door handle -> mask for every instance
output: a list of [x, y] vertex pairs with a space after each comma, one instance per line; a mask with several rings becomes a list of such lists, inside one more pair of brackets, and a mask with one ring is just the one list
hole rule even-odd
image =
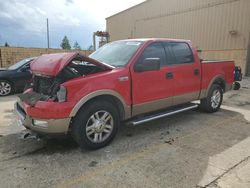
[[166, 74], [166, 79], [170, 79], [169, 80], [173, 79], [173, 73], [171, 72], [167, 73]]
[[195, 69], [194, 71], [194, 75], [199, 75], [200, 74], [200, 70], [199, 69]]

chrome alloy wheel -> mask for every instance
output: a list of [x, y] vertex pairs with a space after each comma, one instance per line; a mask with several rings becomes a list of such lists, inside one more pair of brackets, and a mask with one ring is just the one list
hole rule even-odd
[[221, 94], [219, 90], [214, 90], [211, 98], [211, 104], [212, 108], [216, 109], [220, 104], [221, 100]]
[[0, 81], [0, 96], [5, 96], [9, 94], [10, 94], [11, 90], [11, 86], [8, 82], [4, 81]]
[[112, 116], [109, 112], [102, 110], [103, 111], [98, 111], [96, 112], [88, 119], [86, 127], [86, 133], [87, 137], [91, 142], [96, 143], [101, 143], [108, 139], [112, 132], [114, 127], [114, 120]]

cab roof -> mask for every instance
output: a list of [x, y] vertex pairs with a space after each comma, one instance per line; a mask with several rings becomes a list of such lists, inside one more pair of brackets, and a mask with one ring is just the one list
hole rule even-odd
[[142, 42], [157, 41], [164, 41], [179, 42], [189, 42], [187, 43], [191, 42], [190, 40], [180, 39], [164, 38], [137, 38], [135, 39], [130, 39], [118, 40], [121, 41], [137, 41]]

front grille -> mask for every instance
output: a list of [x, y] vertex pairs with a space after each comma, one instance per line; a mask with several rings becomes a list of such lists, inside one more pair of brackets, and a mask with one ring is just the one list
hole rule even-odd
[[47, 77], [35, 76], [34, 78], [33, 91], [37, 92], [38, 93], [46, 95], [50, 95], [53, 87], [54, 79], [54, 78]]

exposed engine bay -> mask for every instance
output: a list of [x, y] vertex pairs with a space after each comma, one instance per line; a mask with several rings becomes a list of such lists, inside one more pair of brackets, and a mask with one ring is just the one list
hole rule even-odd
[[33, 92], [24, 93], [19, 96], [20, 99], [30, 105], [33, 106], [38, 102], [36, 101], [46, 101], [50, 100], [54, 101], [58, 101], [58, 93], [61, 88], [61, 84], [65, 82], [79, 77], [83, 77], [87, 75], [94, 74], [100, 72], [102, 72], [106, 70], [104, 68], [88, 62], [82, 61], [79, 59], [73, 59], [67, 66], [63, 68], [61, 72], [56, 76], [52, 77], [51, 76], [39, 75], [33, 75], [33, 79], [32, 83], [28, 86], [27, 85], [26, 89], [31, 88], [33, 89]]

